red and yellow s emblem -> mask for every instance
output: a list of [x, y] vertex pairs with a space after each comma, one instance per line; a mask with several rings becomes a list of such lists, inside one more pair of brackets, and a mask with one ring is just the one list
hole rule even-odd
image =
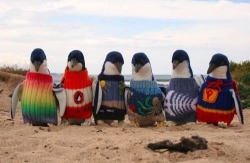
[[205, 88], [203, 94], [203, 101], [205, 101], [209, 103], [214, 103], [216, 100], [218, 96], [219, 91], [215, 89], [207, 88]]

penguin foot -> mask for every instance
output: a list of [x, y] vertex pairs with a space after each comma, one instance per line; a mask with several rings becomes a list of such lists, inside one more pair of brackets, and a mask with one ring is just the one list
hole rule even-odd
[[88, 126], [92, 125], [91, 118], [87, 119], [85, 119], [84, 123], [81, 123], [81, 126]]
[[111, 125], [113, 121], [114, 120], [104, 120], [105, 123], [109, 125]]
[[69, 121], [66, 119], [61, 119], [61, 121], [60, 125], [64, 125], [65, 126], [69, 125]]
[[227, 126], [227, 123], [223, 122], [218, 122], [218, 126], [222, 128], [227, 128], [228, 124]]
[[125, 124], [123, 120], [118, 120], [118, 125], [121, 126], [125, 125]]
[[139, 124], [134, 121], [130, 121], [130, 125], [134, 127], [140, 127]]
[[177, 125], [172, 121], [167, 121], [166, 124], [167, 127], [172, 127]]
[[164, 121], [157, 121], [157, 127], [164, 127], [166, 125]]
[[97, 120], [97, 125], [104, 126], [109, 126], [111, 125], [107, 123], [107, 120]]

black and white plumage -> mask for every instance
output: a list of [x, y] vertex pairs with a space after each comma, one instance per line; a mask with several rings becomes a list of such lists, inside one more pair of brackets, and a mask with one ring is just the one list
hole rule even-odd
[[218, 53], [219, 54], [215, 54], [212, 58], [209, 64], [209, 67], [207, 71], [207, 74], [209, 74], [209, 76], [219, 79], [230, 79], [228, 80], [232, 79], [229, 69], [229, 62], [226, 56], [222, 54]]
[[173, 67], [172, 74], [171, 78], [191, 78], [193, 77], [193, 73], [190, 64], [190, 60], [188, 54], [183, 50], [177, 50], [173, 53], [172, 60], [172, 65]]
[[[37, 48], [32, 51], [30, 59], [30, 65], [29, 70], [26, 75], [26, 79], [22, 83], [18, 84], [14, 90], [11, 101], [11, 118], [14, 119], [18, 101], [21, 97], [21, 104], [22, 112], [24, 123], [29, 123], [33, 125], [38, 125], [45, 126], [51, 124], [57, 125], [58, 122], [57, 117], [57, 107], [59, 107], [60, 112], [66, 106], [65, 97], [61, 89], [53, 88], [53, 82], [52, 77], [49, 73], [47, 66], [46, 56], [43, 50], [39, 48]], [[58, 100], [58, 106], [56, 100]]]
[[222, 127], [227, 127], [232, 121], [234, 117], [234, 113], [236, 110], [240, 123], [244, 124], [243, 116], [240, 99], [239, 100], [238, 89], [236, 83], [232, 78], [229, 69], [229, 62], [227, 57], [222, 54], [218, 53], [213, 55], [211, 60], [209, 64], [209, 67], [207, 71], [208, 76], [206, 82], [202, 85], [197, 106], [197, 120], [201, 122], [211, 123], [218, 125]]
[[61, 124], [64, 125], [90, 125], [91, 123], [92, 108], [87, 105], [93, 105], [88, 103], [92, 103], [92, 82], [88, 75], [88, 72], [85, 66], [85, 61], [83, 53], [79, 50], [74, 50], [69, 53], [67, 61], [67, 66], [65, 70], [64, 75], [61, 81], [61, 86], [63, 86], [66, 92], [67, 100], [67, 105], [65, 109], [64, 114], [62, 117]]
[[199, 87], [193, 77], [193, 73], [190, 64], [190, 60], [188, 54], [183, 50], [176, 50], [173, 54], [172, 59], [172, 63], [173, 67], [172, 74], [169, 84], [166, 88], [166, 95], [164, 105], [165, 112], [167, 123], [167, 125], [172, 123], [177, 124], [183, 124], [189, 122], [196, 122], [196, 104], [198, 100]]
[[31, 54], [30, 60], [30, 64], [29, 71], [32, 72], [44, 74], [48, 74], [50, 73], [47, 67], [47, 61], [46, 56], [44, 52], [41, 48], [37, 48], [33, 50]]
[[156, 124], [156, 122], [158, 126], [165, 126], [165, 118], [163, 112], [163, 108], [162, 104], [164, 96], [156, 81], [154, 79], [150, 63], [148, 57], [143, 53], [135, 53], [132, 59], [132, 79], [130, 83], [130, 87], [126, 88], [125, 95], [125, 99], [127, 110], [128, 118], [132, 126], [140, 127], [141, 126], [151, 126]]
[[147, 56], [143, 53], [137, 53], [133, 56], [132, 61], [132, 79], [135, 80], [154, 80], [154, 78], [152, 72], [151, 65]]
[[85, 64], [84, 56], [82, 52], [78, 50], [74, 50], [68, 55], [68, 59], [67, 68], [70, 70], [68, 71], [73, 71], [77, 72], [82, 71], [86, 69]]
[[113, 52], [108, 53], [104, 62], [101, 73], [105, 75], [120, 75], [122, 71], [122, 67], [124, 63], [123, 57], [122, 57], [121, 53], [120, 53], [116, 51], [111, 51]]
[[100, 125], [101, 124], [111, 124], [114, 120], [118, 120], [118, 124], [120, 125], [124, 123], [124, 122], [126, 111], [124, 103], [124, 87], [125, 89], [124, 77], [125, 76], [121, 75], [122, 70], [122, 67], [124, 63], [123, 57], [121, 53], [117, 51], [113, 51], [108, 53], [103, 64], [103, 66], [100, 74], [99, 74], [97, 79], [93, 82], [93, 87], [92, 85], [94, 99], [93, 104], [94, 110], [93, 108], [93, 113], [96, 124]]

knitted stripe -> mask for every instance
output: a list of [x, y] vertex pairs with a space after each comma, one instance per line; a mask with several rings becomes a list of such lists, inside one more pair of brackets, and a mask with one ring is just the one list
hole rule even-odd
[[99, 114], [95, 114], [95, 113], [94, 111], [94, 116], [95, 120], [124, 120], [125, 118], [126, 110], [124, 109], [118, 109], [114, 107], [107, 107], [103, 105], [102, 105], [98, 113]]
[[92, 90], [91, 85], [92, 87], [92, 82], [90, 78], [88, 77], [88, 73], [87, 69], [84, 70], [80, 72], [70, 71], [67, 70], [67, 67], [65, 70], [64, 76], [62, 80], [64, 82], [63, 85], [66, 91], [67, 96], [67, 100], [66, 105], [67, 105], [63, 118], [67, 118], [65, 119], [71, 118], [86, 119], [91, 117], [92, 113], [92, 106], [91, 106], [93, 98], [92, 95]]
[[109, 75], [99, 74], [98, 77], [99, 80], [103, 80], [114, 81], [124, 81], [124, 76], [120, 75]]
[[189, 122], [195, 122], [196, 120], [196, 104], [198, 100], [199, 87], [198, 86], [193, 78], [172, 78], [167, 88], [166, 89], [166, 96], [164, 104], [165, 113], [167, 122], [168, 121], [172, 121], [179, 124], [183, 124]]
[[30, 123], [38, 125], [41, 124], [51, 123], [55, 125], [57, 125], [57, 116], [56, 103], [55, 98], [52, 91], [53, 85], [52, 80], [52, 76], [50, 75], [36, 73], [28, 72], [26, 76], [26, 80], [24, 82], [23, 92], [22, 94], [21, 101], [22, 111], [24, 122], [25, 123]]
[[129, 109], [134, 112], [137, 113], [142, 116], [153, 115], [155, 116], [158, 115], [162, 114], [163, 108], [162, 106], [163, 96], [159, 87], [158, 86], [156, 81], [133, 81], [133, 79], [130, 83], [130, 97], [128, 101]]
[[88, 72], [86, 68], [85, 70], [79, 72], [71, 71], [69, 71], [66, 67], [62, 81], [64, 80], [64, 88], [71, 89], [79, 89], [87, 87], [85, 86], [90, 86], [92, 85], [92, 81], [91, 80], [88, 76]]
[[78, 107], [67, 107], [67, 108], [63, 117], [64, 118], [68, 119], [67, 118], [83, 119], [87, 119], [91, 117], [92, 115], [92, 102], [91, 102], [87, 104], [81, 107], [82, 106]]
[[[89, 86], [83, 89], [65, 89], [67, 96], [71, 98], [68, 98], [67, 99], [67, 106], [70, 107], [78, 107], [83, 106], [87, 104], [92, 102], [92, 95], [91, 97], [92, 91], [91, 86]], [[72, 99], [73, 96], [74, 99]], [[78, 97], [77, 95], [78, 93]], [[82, 99], [82, 103], [81, 101]]]
[[131, 80], [130, 84], [130, 88], [134, 90], [142, 93], [146, 95], [162, 94], [161, 93], [161, 91], [156, 81], [137, 81]]
[[[234, 88], [233, 87], [232, 80], [224, 79], [218, 79], [208, 76], [206, 82], [202, 85], [197, 105], [197, 120], [201, 122], [203, 122], [212, 123], [217, 124], [219, 120], [227, 123], [230, 124], [233, 118], [233, 116], [235, 112], [235, 107], [232, 95], [229, 90]], [[199, 113], [198, 111], [199, 108]], [[224, 114], [227, 113], [229, 114]]]
[[101, 105], [97, 114], [96, 115], [96, 111], [94, 111], [94, 116], [95, 120], [101, 119], [114, 120], [124, 120], [126, 112], [124, 100], [124, 87], [125, 89], [124, 77], [121, 75], [108, 75], [100, 74], [98, 77], [102, 91], [102, 98]]
[[228, 124], [229, 125], [233, 119], [236, 112], [235, 109], [234, 109], [227, 111], [213, 109], [209, 108], [205, 108], [199, 105], [197, 105], [197, 114], [198, 120], [199, 122], [203, 122], [215, 124], [218, 124], [218, 122], [222, 121]]

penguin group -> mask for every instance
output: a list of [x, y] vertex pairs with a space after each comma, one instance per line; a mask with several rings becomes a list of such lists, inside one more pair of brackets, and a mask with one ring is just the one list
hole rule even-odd
[[126, 85], [122, 71], [122, 67], [124, 63], [123, 55], [117, 51], [112, 51], [107, 54], [101, 70], [99, 76], [92, 76], [88, 74], [88, 70], [85, 65], [85, 59], [83, 53], [79, 50], [74, 50], [69, 53], [63, 76], [59, 84], [54, 84], [53, 79], [47, 65], [47, 58], [45, 52], [40, 48], [36, 48], [31, 52], [29, 69], [23, 82], [17, 85], [13, 92], [11, 103], [11, 118], [14, 119], [18, 102], [21, 102], [23, 122], [36, 126], [58, 125], [59, 121], [61, 125], [112, 125], [116, 120], [118, 125], [124, 125], [126, 116], [129, 121], [131, 126], [137, 127], [154, 126], [169, 126], [182, 125], [188, 123], [204, 123], [217, 125], [221, 127], [226, 127], [230, 125], [235, 115], [237, 115], [240, 123], [244, 124], [243, 113], [236, 82], [232, 78], [230, 71], [229, 62], [227, 57], [220, 53], [213, 55], [209, 64], [206, 78], [202, 75], [194, 77], [189, 56], [187, 52], [183, 50], [176, 50], [172, 56], [172, 72], [169, 84], [165, 87], [159, 86], [153, 74], [153, 70], [150, 60], [146, 54], [142, 52], [134, 54], [131, 61], [132, 73], [130, 84]]

